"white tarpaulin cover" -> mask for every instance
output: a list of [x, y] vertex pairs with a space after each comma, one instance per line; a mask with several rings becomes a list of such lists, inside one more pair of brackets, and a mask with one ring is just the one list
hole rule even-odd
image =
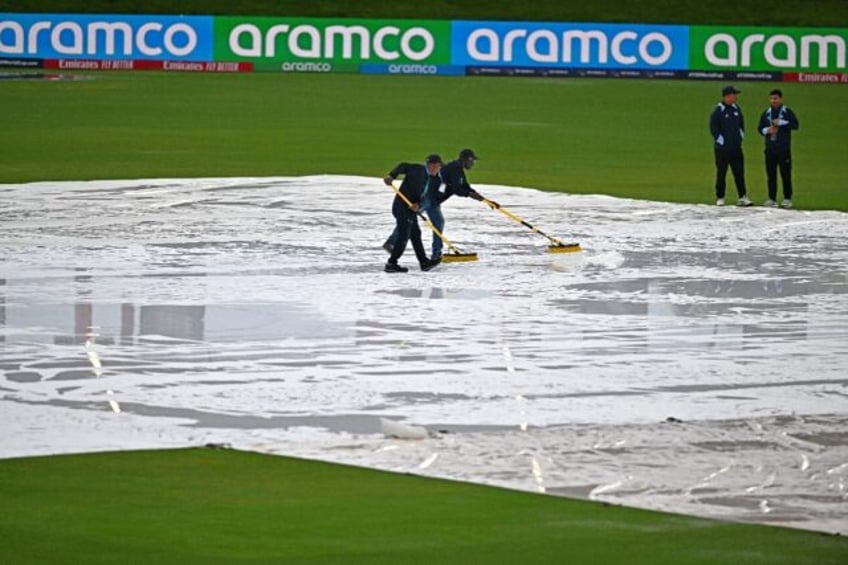
[[0, 456], [199, 445], [210, 443], [687, 513], [848, 533], [848, 214], [659, 203], [481, 185], [475, 188], [548, 233], [583, 246], [582, 254], [549, 254], [546, 239], [471, 199], [453, 198], [443, 206], [447, 236], [464, 252], [478, 252], [479, 262], [447, 264], [421, 273], [410, 248], [401, 260], [409, 274], [384, 274], [382, 242], [392, 229], [391, 190], [374, 177], [316, 176], [299, 178], [251, 178], [70, 182], [0, 185]]

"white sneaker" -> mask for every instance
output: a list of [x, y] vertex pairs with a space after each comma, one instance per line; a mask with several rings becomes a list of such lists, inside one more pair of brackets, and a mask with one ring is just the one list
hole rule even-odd
[[771, 199], [767, 199], [763, 204], [763, 206], [773, 208], [777, 207], [777, 203], [773, 200]]
[[719, 198], [716, 202], [716, 206], [723, 206], [725, 205], [725, 201], [723, 198]]
[[737, 202], [737, 206], [744, 207], [752, 206], [753, 204], [750, 199], [746, 196], [743, 196], [739, 198]]
[[792, 208], [792, 204], [791, 200], [787, 199], [784, 199], [781, 203], [781, 207], [785, 209], [789, 209]]

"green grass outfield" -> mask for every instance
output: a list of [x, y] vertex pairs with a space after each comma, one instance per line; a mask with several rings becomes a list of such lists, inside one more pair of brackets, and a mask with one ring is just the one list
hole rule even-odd
[[[76, 81], [0, 80], [0, 182], [125, 178], [294, 175], [333, 173], [382, 176], [398, 161], [420, 159], [435, 150], [452, 157], [464, 146], [472, 146], [482, 157], [470, 181], [678, 202], [712, 202], [714, 169], [708, 115], [718, 100], [721, 83], [616, 79], [571, 79], [283, 74], [212, 75], [196, 73], [101, 72]], [[848, 85], [784, 84], [785, 100], [799, 115], [801, 128], [794, 137], [795, 205], [800, 208], [848, 210], [847, 167], [845, 133], [848, 129]], [[771, 83], [741, 83], [740, 101], [748, 121], [748, 138], [745, 144], [749, 193], [756, 203], [766, 199], [761, 137], [755, 132], [758, 115], [766, 106]]]
[[[80, 81], [0, 81], [0, 183], [60, 179], [291, 175], [333, 173], [370, 175], [379, 178], [400, 159], [419, 159], [434, 149], [450, 156], [463, 146], [471, 145], [482, 155], [471, 181], [680, 202], [712, 202], [713, 165], [707, 121], [721, 84], [698, 82], [259, 74], [237, 76], [170, 73], [99, 73]], [[848, 544], [844, 538], [762, 526], [740, 525], [291, 459], [217, 450], [179, 450], [0, 460], [0, 563], [233, 563], [593, 563], [638, 565], [670, 563], [821, 564], [848, 562]], [[810, 2], [741, 0], [731, 5], [715, 0], [656, 0], [580, 3], [540, 0], [529, 15], [523, 3], [437, 0], [425, 6], [411, 1], [200, 0], [133, 2], [126, 0], [0, 0], [0, 11], [209, 13], [381, 17], [845, 26], [848, 4], [842, 0]], [[795, 140], [796, 203], [800, 208], [848, 210], [844, 132], [848, 130], [848, 86], [788, 85], [782, 85], [803, 126]], [[740, 84], [750, 135], [746, 145], [750, 193], [757, 202], [765, 198], [760, 139], [753, 127], [771, 84]]]
[[[214, 76], [194, 74], [104, 73], [76, 82], [0, 81], [0, 183], [57, 179], [286, 175], [338, 173], [380, 176], [398, 160], [419, 158], [434, 149], [449, 155], [470, 144], [483, 156], [471, 181], [682, 202], [712, 202], [712, 169], [707, 117], [718, 96], [718, 83], [586, 80], [278, 75]], [[19, 563], [261, 563], [593, 563], [638, 565], [667, 563], [824, 564], [848, 562], [848, 543], [842, 538], [762, 526], [740, 525], [291, 459], [217, 450], [179, 450], [0, 460], [0, 562]], [[0, 11], [120, 13], [124, 12], [349, 17], [595, 21], [754, 25], [845, 26], [848, 8], [845, 0], [819, 0], [815, 2], [739, 0], [731, 5], [719, 0], [629, 0], [581, 3], [541, 0], [531, 6], [515, 2], [435, 0], [431, 3], [333, 0], [151, 0], [142, 5], [128, 0], [0, 0]], [[808, 209], [848, 209], [844, 131], [848, 131], [848, 86], [782, 85], [803, 126], [795, 141], [797, 206]], [[769, 84], [740, 84], [751, 137], [746, 145], [750, 192], [757, 202], [765, 197], [760, 138], [753, 132], [756, 115], [765, 107]]]
[[764, 526], [733, 524], [499, 489], [287, 458], [231, 451], [194, 449], [173, 451], [112, 453], [5, 460], [0, 466], [0, 554], [4, 563], [336, 563], [431, 563], [448, 564], [493, 563], [714, 564], [844, 564], [848, 558], [848, 540], [840, 537]]

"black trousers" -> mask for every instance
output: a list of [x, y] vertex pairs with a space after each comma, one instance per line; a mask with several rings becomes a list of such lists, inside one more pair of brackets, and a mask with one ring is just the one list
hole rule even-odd
[[723, 148], [714, 148], [716, 171], [716, 177], [715, 190], [717, 198], [724, 198], [726, 190], [726, 176], [728, 167], [731, 169], [736, 187], [737, 191], [739, 197], [745, 196], [747, 192], [744, 175], [744, 157], [741, 148], [736, 150], [727, 150]]
[[776, 202], [777, 196], [777, 173], [779, 169], [782, 182], [784, 199], [791, 200], [793, 192], [791, 173], [791, 151], [777, 151], [765, 149], [765, 162], [767, 178], [768, 198]]
[[398, 259], [402, 256], [410, 239], [415, 253], [420, 265], [425, 263], [427, 258], [422, 241], [420, 228], [418, 222], [418, 216], [399, 198], [395, 198], [392, 209], [396, 222], [397, 239], [395, 240], [393, 251], [389, 259], [389, 263], [397, 263]]

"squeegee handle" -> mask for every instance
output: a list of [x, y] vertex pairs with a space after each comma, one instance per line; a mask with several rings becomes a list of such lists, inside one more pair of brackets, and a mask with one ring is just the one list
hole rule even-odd
[[461, 254], [458, 250], [435, 226], [430, 219], [418, 210], [414, 210], [412, 202], [402, 193], [394, 183], [389, 185], [395, 192], [407, 205], [413, 211], [426, 222], [429, 228], [433, 231], [454, 254]]
[[546, 234], [534, 226], [530, 224], [512, 212], [500, 205], [484, 197], [483, 202], [493, 209], [502, 213], [508, 217], [533, 231], [547, 238], [556, 245], [564, 245], [562, 241]]

